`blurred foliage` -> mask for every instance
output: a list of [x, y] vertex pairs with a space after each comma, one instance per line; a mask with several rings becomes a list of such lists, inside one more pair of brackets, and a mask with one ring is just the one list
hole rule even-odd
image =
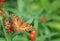
[[[10, 16], [8, 15], [12, 13], [20, 17], [25, 21], [33, 25], [34, 26], [36, 31], [37, 31], [38, 35], [37, 39], [35, 40], [38, 41], [60, 41], [60, 0], [6, 0], [5, 4], [4, 5], [0, 7], [0, 9], [3, 8], [5, 8], [5, 12], [7, 15], [8, 18]], [[8, 32], [7, 34], [2, 23], [4, 21], [2, 20], [1, 19], [3, 17], [0, 17], [0, 21], [1, 21], [0, 24], [0, 28], [3, 27], [3, 31], [2, 30], [0, 30], [0, 41], [30, 41], [30, 38], [29, 40], [27, 36], [29, 35], [30, 34], [26, 32], [22, 34], [16, 31], [13, 35], [10, 35]], [[4, 32], [5, 33], [1, 33], [3, 32]], [[5, 34], [5, 38], [4, 36]]]

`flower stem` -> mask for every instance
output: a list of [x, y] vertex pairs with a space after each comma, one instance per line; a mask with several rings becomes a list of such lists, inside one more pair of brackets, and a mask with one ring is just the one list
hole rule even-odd
[[8, 36], [5, 30], [3, 23], [3, 21], [1, 19], [1, 24], [3, 28], [4, 36], [5, 34], [6, 41], [11, 41]]

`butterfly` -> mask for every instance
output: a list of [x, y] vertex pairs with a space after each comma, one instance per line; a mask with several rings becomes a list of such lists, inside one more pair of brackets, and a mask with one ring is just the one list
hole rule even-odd
[[34, 29], [34, 27], [28, 23], [23, 21], [20, 17], [16, 16], [13, 14], [10, 15], [13, 25], [17, 31], [22, 32], [22, 33], [26, 31], [33, 31]]

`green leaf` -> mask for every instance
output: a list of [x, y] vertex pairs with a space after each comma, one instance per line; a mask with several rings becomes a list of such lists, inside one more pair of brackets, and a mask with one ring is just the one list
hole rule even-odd
[[45, 24], [51, 28], [55, 29], [60, 30], [60, 23], [54, 22], [49, 22]]
[[52, 15], [50, 18], [55, 21], [60, 22], [60, 16], [56, 15]]
[[37, 32], [38, 32], [38, 25], [39, 21], [38, 20], [38, 16], [36, 16], [34, 22], [34, 27]]
[[51, 10], [49, 0], [41, 0], [41, 3], [43, 7], [47, 12]]
[[0, 41], [7, 41], [3, 38], [0, 38]]
[[25, 4], [23, 0], [17, 0], [18, 10], [21, 12], [23, 12], [24, 7], [24, 3]]
[[13, 41], [28, 41], [28, 38], [26, 37], [21, 36], [17, 35], [13, 38]]
[[52, 41], [60, 41], [60, 38], [56, 39], [52, 39]]
[[46, 35], [50, 34], [50, 32], [47, 26], [43, 23], [42, 24], [42, 25], [44, 29], [44, 31]]
[[33, 22], [34, 18], [32, 18], [28, 20], [27, 23], [31, 24]]
[[36, 41], [41, 41], [40, 38], [41, 37], [37, 37]]
[[57, 1], [54, 0], [54, 1], [51, 6], [52, 10], [53, 11], [59, 10], [57, 9], [60, 8], [60, 1], [56, 0]]
[[40, 36], [40, 40], [43, 41], [47, 38], [50, 38], [56, 35], [59, 35], [60, 33], [54, 32], [55, 33], [51, 33], [47, 35]]

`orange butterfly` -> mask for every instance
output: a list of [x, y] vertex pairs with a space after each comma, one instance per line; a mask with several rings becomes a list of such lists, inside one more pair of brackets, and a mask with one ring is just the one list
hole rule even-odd
[[33, 31], [34, 29], [34, 27], [31, 27], [33, 26], [25, 22], [17, 16], [16, 16], [12, 14], [10, 16], [12, 20], [13, 24], [13, 25], [16, 29], [17, 31], [22, 32], [29, 31]]

